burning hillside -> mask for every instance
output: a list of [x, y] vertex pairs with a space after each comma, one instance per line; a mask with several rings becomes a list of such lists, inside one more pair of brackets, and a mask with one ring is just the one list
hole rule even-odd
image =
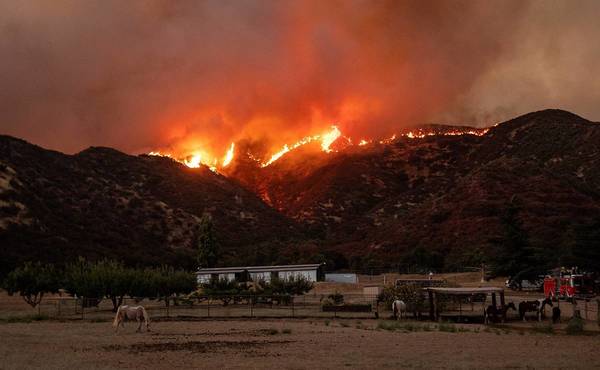
[[[402, 137], [412, 139], [424, 138], [430, 136], [451, 136], [468, 135], [483, 136], [490, 128], [478, 128], [461, 126], [428, 125], [405, 130], [388, 138], [376, 139], [353, 139], [344, 135], [336, 125], [332, 125], [330, 128], [318, 134], [306, 136], [291, 144], [285, 144], [278, 150], [273, 153], [262, 158], [248, 150], [243, 154], [263, 168], [269, 166], [290, 152], [307, 146], [311, 144], [318, 144], [318, 149], [325, 153], [338, 152], [353, 146], [366, 146], [370, 144], [391, 144], [397, 139]], [[236, 144], [232, 142], [221, 160], [201, 149], [194, 150], [189, 154], [178, 157], [170, 153], [158, 151], [152, 151], [147, 155], [167, 157], [182, 163], [191, 168], [197, 168], [201, 165], [207, 166], [214, 172], [221, 172], [234, 161]]]

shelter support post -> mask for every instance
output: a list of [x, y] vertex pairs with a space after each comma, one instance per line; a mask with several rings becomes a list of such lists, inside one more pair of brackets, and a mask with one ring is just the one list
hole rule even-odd
[[506, 310], [507, 312], [505, 305], [505, 296], [503, 291], [502, 291], [498, 294], [500, 294], [500, 298], [502, 317], [502, 322], [503, 324], [506, 320]]
[[430, 290], [428, 291], [429, 305], [429, 309], [430, 309], [429, 313], [429, 317], [431, 321], [434, 321], [435, 317], [434, 316], [435, 311], [434, 304], [434, 293]]
[[497, 304], [496, 293], [491, 293], [492, 302], [492, 306], [496, 308], [497, 306]]

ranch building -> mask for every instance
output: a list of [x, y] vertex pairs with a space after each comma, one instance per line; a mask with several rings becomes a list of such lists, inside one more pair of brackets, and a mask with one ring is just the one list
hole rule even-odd
[[275, 278], [286, 279], [292, 277], [296, 278], [301, 276], [311, 282], [321, 281], [323, 277], [323, 273], [321, 264], [304, 264], [300, 265], [261, 266], [226, 267], [212, 268], [199, 268], [196, 273], [198, 284], [209, 283], [213, 279], [226, 279], [230, 281], [234, 280], [239, 282], [254, 281], [262, 280], [268, 282]]

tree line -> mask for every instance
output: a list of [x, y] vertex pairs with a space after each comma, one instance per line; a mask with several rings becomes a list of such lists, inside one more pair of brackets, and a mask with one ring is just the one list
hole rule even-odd
[[164, 300], [167, 305], [171, 297], [181, 294], [187, 294], [197, 289], [197, 282], [194, 274], [168, 266], [163, 266], [155, 268], [131, 268], [118, 261], [102, 260], [94, 263], [81, 258], [75, 262], [68, 264], [61, 270], [50, 264], [28, 262], [10, 272], [2, 283], [2, 287], [11, 295], [18, 293], [31, 307], [36, 307], [42, 300], [45, 294], [58, 293], [61, 289], [81, 299], [84, 306], [96, 306], [104, 299], [110, 299], [115, 311], [122, 303], [125, 297], [141, 297], [160, 300]]

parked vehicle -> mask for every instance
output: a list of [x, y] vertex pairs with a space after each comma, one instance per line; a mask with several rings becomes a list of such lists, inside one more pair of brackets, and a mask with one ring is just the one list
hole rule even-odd
[[519, 281], [509, 278], [505, 283], [505, 287], [513, 290], [517, 290], [542, 291], [544, 283], [544, 278], [542, 275], [539, 279], [531, 280], [522, 280], [519, 286]]
[[593, 274], [587, 273], [581, 273], [572, 270], [570, 271], [562, 271], [558, 273], [547, 275], [544, 280], [544, 295], [548, 298], [556, 299], [557, 298], [567, 299], [578, 298], [588, 298], [595, 295], [594, 283], [595, 283]]

